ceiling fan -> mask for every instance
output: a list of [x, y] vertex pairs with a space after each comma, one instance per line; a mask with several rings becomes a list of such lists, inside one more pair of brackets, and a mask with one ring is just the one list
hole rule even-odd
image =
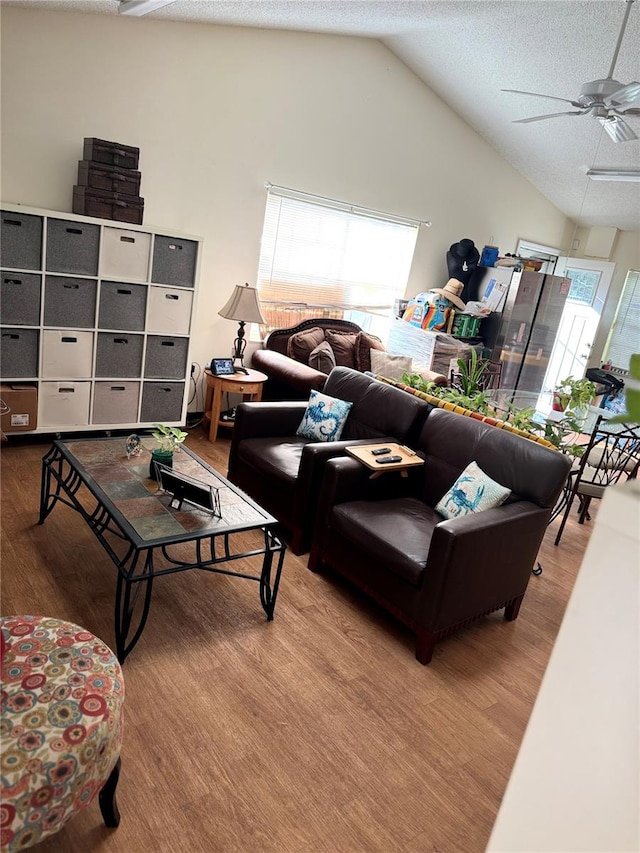
[[617, 143], [631, 141], [639, 138], [622, 116], [640, 116], [640, 82], [632, 82], [625, 85], [614, 79], [613, 75], [624, 33], [626, 28], [633, 0], [626, 0], [627, 5], [608, 75], [604, 78], [585, 83], [581, 88], [579, 97], [575, 100], [542, 94], [510, 89], [505, 89], [501, 91], [536, 96], [566, 102], [579, 109], [516, 120], [514, 123], [529, 123], [567, 115], [583, 115], [590, 114], [599, 121], [612, 140]]

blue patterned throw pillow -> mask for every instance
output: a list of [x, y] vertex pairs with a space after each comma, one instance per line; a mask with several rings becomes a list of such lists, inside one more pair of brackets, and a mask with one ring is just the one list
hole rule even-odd
[[475, 462], [471, 462], [460, 475], [449, 491], [444, 495], [435, 508], [436, 512], [448, 519], [456, 518], [499, 506], [508, 498], [511, 493], [510, 489], [502, 486], [485, 474]]
[[339, 439], [353, 404], [328, 396], [312, 389], [305, 414], [300, 425], [297, 430], [297, 435], [319, 441], [334, 441]]

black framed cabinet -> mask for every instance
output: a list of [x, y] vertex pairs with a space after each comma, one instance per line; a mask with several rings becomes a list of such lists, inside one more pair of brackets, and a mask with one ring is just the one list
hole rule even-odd
[[[136, 225], [119, 226], [114, 221], [2, 203], [0, 229], [0, 374], [3, 400], [13, 410], [3, 415], [2, 426], [4, 433], [86, 431], [149, 426], [156, 422], [178, 425], [185, 423], [189, 391], [191, 334], [194, 318], [202, 238]], [[31, 418], [19, 410], [31, 406]], [[15, 410], [11, 400], [20, 401]]]

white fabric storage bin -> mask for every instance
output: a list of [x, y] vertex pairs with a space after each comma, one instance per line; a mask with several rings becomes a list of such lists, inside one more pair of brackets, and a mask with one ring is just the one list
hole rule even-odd
[[56, 378], [69, 377], [73, 379], [89, 378], [92, 374], [93, 340], [95, 335], [91, 332], [67, 329], [63, 330], [44, 330], [42, 344], [42, 378]]
[[40, 404], [39, 427], [59, 427], [84, 426], [89, 424], [89, 411], [91, 382], [76, 382], [62, 381], [60, 382], [41, 382], [39, 395]]
[[117, 228], [105, 227], [103, 231], [100, 265], [100, 276], [105, 277], [132, 280], [147, 281], [148, 277], [151, 249], [151, 234]]
[[163, 333], [188, 334], [189, 330], [193, 298], [193, 292], [185, 289], [168, 288], [151, 286], [149, 290], [149, 300], [147, 327], [148, 332]]

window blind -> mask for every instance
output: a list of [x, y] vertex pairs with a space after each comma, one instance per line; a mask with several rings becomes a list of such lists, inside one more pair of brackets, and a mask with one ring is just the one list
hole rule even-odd
[[613, 367], [625, 370], [629, 370], [630, 356], [640, 351], [640, 270], [630, 270], [627, 275], [607, 344], [605, 359], [611, 362]]
[[301, 194], [289, 198], [269, 190], [267, 198], [257, 284], [262, 311], [270, 328], [294, 324], [305, 318], [326, 316], [342, 318], [350, 311], [389, 314], [395, 299], [404, 297], [419, 226], [360, 212], [305, 199]]

